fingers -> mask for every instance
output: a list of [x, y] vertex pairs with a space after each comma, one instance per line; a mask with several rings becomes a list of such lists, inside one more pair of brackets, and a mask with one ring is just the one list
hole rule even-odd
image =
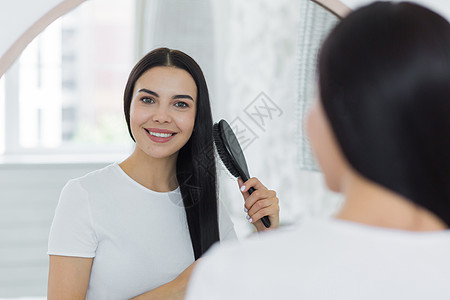
[[258, 230], [261, 229], [265, 229], [264, 225], [258, 226], [259, 221], [263, 216], [268, 216], [271, 222], [271, 227], [269, 228], [274, 228], [278, 227], [279, 219], [279, 201], [274, 191], [270, 190], [263, 191], [257, 190], [249, 196], [245, 202], [244, 206], [245, 206], [244, 210], [247, 210], [247, 213], [249, 222], [255, 224]]
[[[250, 195], [246, 198], [244, 196], [245, 200], [245, 204], [244, 205], [246, 209], [250, 212], [250, 211], [255, 204], [256, 203], [260, 200], [265, 199], [270, 199], [274, 201], [275, 201], [275, 197], [277, 202], [278, 200], [276, 197], [276, 192], [271, 190], [265, 190], [256, 190]], [[258, 204], [258, 208], [263, 208], [264, 203]]]
[[[279, 201], [276, 195], [276, 192], [272, 190], [268, 190], [257, 178], [253, 177], [245, 182], [240, 178], [238, 178], [238, 183], [245, 202], [244, 205], [244, 210], [247, 214], [247, 218], [250, 223], [253, 223], [258, 231], [263, 231], [267, 229], [260, 220], [263, 216], [269, 216], [271, 223], [270, 228], [276, 228], [279, 224]], [[248, 191], [252, 186], [255, 190], [251, 195]]]
[[238, 183], [242, 194], [244, 198], [244, 202], [250, 196], [249, 189], [253, 187], [256, 190], [267, 190], [267, 189], [256, 177], [252, 177], [254, 178], [251, 178], [244, 183], [242, 179], [240, 178], [238, 178]]
[[238, 184], [241, 192], [244, 198], [244, 202], [246, 198], [247, 199], [249, 195], [248, 190], [248, 188], [244, 193], [244, 191], [246, 187], [244, 184], [243, 180], [239, 177], [238, 180]]
[[[252, 187], [256, 190], [263, 190], [261, 189], [267, 190], [267, 189], [256, 177], [252, 177], [244, 183], [244, 188], [240, 190], [242, 191], [240, 192], [246, 192]], [[242, 182], [242, 178], [238, 178], [238, 182]], [[242, 184], [240, 184], [241, 189], [242, 188]]]

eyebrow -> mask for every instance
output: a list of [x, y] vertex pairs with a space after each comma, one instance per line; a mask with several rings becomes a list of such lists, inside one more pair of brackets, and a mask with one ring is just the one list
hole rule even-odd
[[[174, 99], [189, 99], [193, 101], [195, 100], [189, 95], [184, 95], [180, 94], [182, 95], [176, 95], [171, 98]], [[155, 92], [145, 88], [143, 88], [138, 91], [139, 92], [144, 92], [159, 98], [159, 95]]]

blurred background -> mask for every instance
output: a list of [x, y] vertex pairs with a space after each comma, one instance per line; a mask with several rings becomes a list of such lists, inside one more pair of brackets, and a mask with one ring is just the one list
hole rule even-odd
[[[282, 226], [290, 226], [309, 216], [330, 216], [337, 210], [342, 201], [338, 195], [328, 192], [310, 150], [304, 131], [304, 118], [315, 95], [315, 66], [318, 46], [337, 21], [337, 17], [322, 7], [308, 0], [230, 0], [226, 1], [196, 0], [88, 0], [58, 19], [33, 40], [0, 80], [0, 298], [40, 299], [45, 297], [48, 271], [47, 238], [61, 189], [68, 180], [125, 158], [132, 152], [134, 146], [128, 134], [122, 110], [122, 96], [128, 74], [136, 62], [149, 51], [160, 46], [182, 50], [194, 58], [203, 69], [209, 87], [214, 120], [226, 119], [233, 127], [244, 150], [251, 175], [259, 178], [267, 187], [276, 191], [280, 200]], [[242, 198], [235, 179], [218, 162], [220, 198], [232, 216], [239, 239], [246, 239], [254, 230], [245, 218]], [[21, 1], [8, 3], [20, 7]]]

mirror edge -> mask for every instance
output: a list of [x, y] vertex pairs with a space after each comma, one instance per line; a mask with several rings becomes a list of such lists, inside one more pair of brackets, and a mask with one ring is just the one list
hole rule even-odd
[[341, 1], [339, 0], [312, 0], [310, 1], [314, 2], [323, 7], [341, 19], [343, 18], [351, 12], [351, 9]]
[[40, 33], [48, 26], [57, 19], [81, 4], [87, 0], [63, 0], [58, 4], [42, 16], [21, 35], [15, 41], [8, 49], [0, 59], [0, 76], [1, 78], [4, 74], [19, 56], [28, 44]]

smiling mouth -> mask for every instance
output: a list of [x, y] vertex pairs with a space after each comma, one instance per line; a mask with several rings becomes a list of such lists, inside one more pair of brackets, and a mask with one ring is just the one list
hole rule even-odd
[[148, 131], [150, 130], [146, 129], [144, 130], [152, 136], [163, 138], [171, 137], [172, 136], [176, 134], [177, 133], [163, 133]]

